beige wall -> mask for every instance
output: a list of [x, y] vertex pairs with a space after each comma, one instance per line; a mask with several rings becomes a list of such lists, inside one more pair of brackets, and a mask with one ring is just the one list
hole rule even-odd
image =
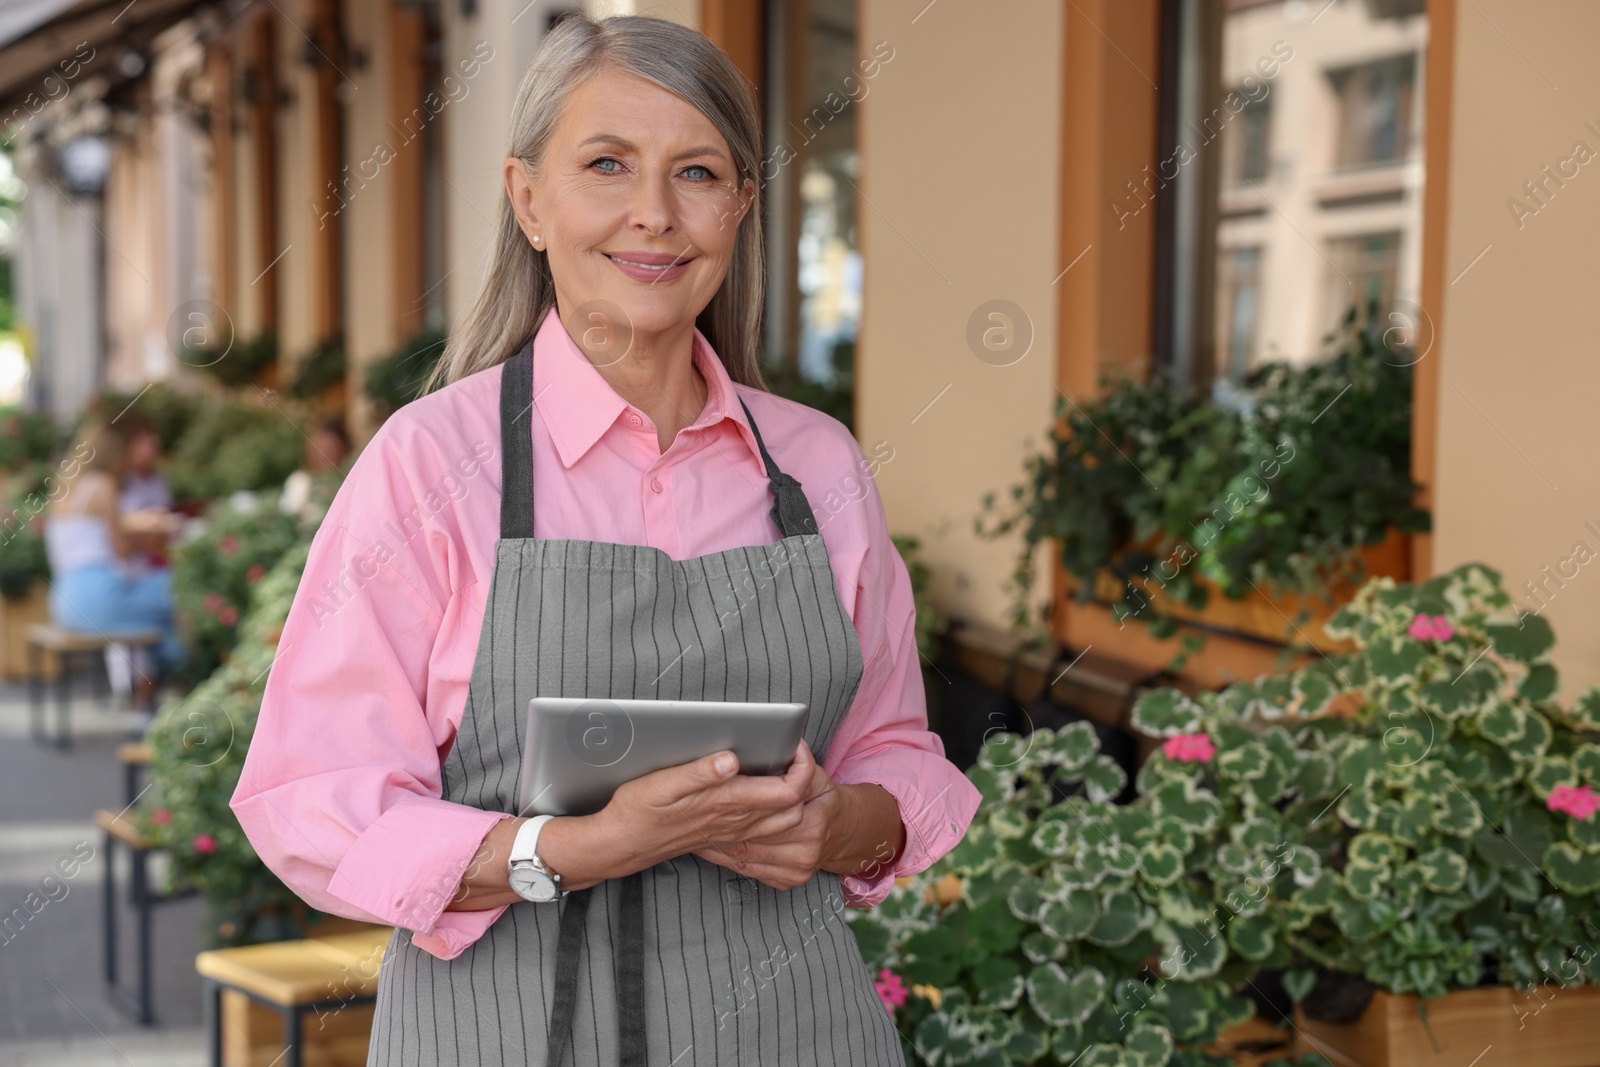
[[[1444, 295], [1437, 346], [1431, 357], [1440, 361], [1435, 568], [1442, 571], [1474, 559], [1500, 569], [1516, 600], [1531, 610], [1540, 607], [1523, 589], [1585, 544], [1582, 560], [1600, 552], [1600, 536], [1584, 523], [1600, 524], [1600, 466], [1594, 461], [1600, 374], [1595, 335], [1596, 294], [1600, 285], [1600, 131], [1600, 89], [1600, 68], [1592, 55], [1600, 33], [1600, 5], [1588, 0], [1544, 0], [1535, 16], [1517, 0], [1473, 0], [1458, 9]], [[1549, 581], [1544, 616], [1554, 626], [1565, 692], [1600, 681], [1600, 566], [1572, 559], [1564, 589]], [[1519, 228], [1507, 205], [1513, 197], [1533, 205], [1522, 186], [1574, 151], [1580, 141], [1591, 152], [1590, 161]]]
[[[864, 56], [880, 41], [894, 49], [862, 101], [858, 141], [863, 151], [859, 240], [865, 266], [862, 333], [859, 341], [856, 432], [868, 452], [881, 439], [894, 451], [876, 478], [893, 532], [919, 535], [936, 578], [932, 597], [944, 610], [999, 625], [1009, 600], [1001, 587], [1015, 561], [1015, 544], [981, 540], [972, 528], [984, 492], [1005, 489], [1021, 476], [1025, 441], [1041, 442], [1051, 417], [1056, 367], [1055, 279], [1064, 267], [1059, 250], [1062, 6], [1049, 0], [1013, 0], [1004, 4], [929, 4], [924, 0], [861, 0], [859, 47]], [[1022, 307], [1035, 331], [1029, 352], [1009, 367], [986, 364], [967, 345], [968, 320], [980, 305], [999, 298]]]

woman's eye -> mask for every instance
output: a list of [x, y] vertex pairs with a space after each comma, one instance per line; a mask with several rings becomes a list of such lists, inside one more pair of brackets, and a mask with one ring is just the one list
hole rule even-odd
[[[683, 173], [696, 183], [702, 183], [716, 181], [716, 174], [703, 165], [694, 164], [685, 168]], [[620, 174], [622, 166], [619, 161], [611, 157], [601, 157], [592, 161], [588, 166], [592, 169], [598, 169], [600, 173], [611, 175]]]

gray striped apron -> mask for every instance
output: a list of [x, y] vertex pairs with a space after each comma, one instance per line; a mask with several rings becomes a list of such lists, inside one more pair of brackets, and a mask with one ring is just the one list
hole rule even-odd
[[[691, 854], [547, 903], [517, 902], [457, 958], [446, 962], [414, 946], [404, 929], [391, 938], [381, 969], [368, 1065], [512, 1065], [673, 1065], [904, 1065], [899, 1038], [846, 924], [839, 876], [824, 871], [794, 890], [781, 891]], [[771, 512], [782, 540], [675, 561], [656, 547], [533, 536], [531, 340], [504, 367], [500, 400], [503, 493], [500, 540], [463, 718], [443, 768], [443, 798], [489, 810], [514, 812], [527, 705], [532, 696], [803, 701], [810, 707], [805, 736], [820, 763], [861, 682], [863, 663], [858, 637], [839, 598], [824, 543], [799, 483], [778, 469], [750, 418], [775, 501]]]

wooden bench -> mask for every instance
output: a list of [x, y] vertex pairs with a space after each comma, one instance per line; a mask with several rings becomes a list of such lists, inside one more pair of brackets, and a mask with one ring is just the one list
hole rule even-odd
[[[164, 894], [152, 891], [149, 879], [149, 859], [157, 845], [138, 831], [131, 809], [122, 812], [96, 811], [93, 821], [104, 833], [104, 890], [102, 939], [105, 981], [114, 1004], [125, 1010], [141, 1025], [151, 1025], [154, 1021], [152, 982], [152, 913], [156, 905], [194, 895], [195, 890], [186, 889]], [[119, 846], [127, 851], [129, 858], [129, 880], [128, 901], [135, 917], [136, 986], [131, 990], [122, 984], [119, 973], [118, 906], [115, 877], [115, 854]]]
[[149, 766], [153, 757], [152, 746], [144, 742], [126, 742], [119, 745], [116, 751], [116, 757], [124, 769], [125, 801], [129, 806], [133, 805], [141, 794], [140, 781], [143, 770]]
[[[370, 1006], [376, 1001], [379, 965], [395, 930], [389, 927], [368, 926], [356, 931], [306, 939], [200, 952], [195, 962], [202, 979], [208, 1054], [211, 1067], [243, 1067], [258, 1061], [291, 1067], [348, 1064], [358, 1067], [366, 1062], [371, 1022]], [[282, 1020], [282, 1039], [265, 1047], [253, 1037], [251, 1010], [256, 1004], [276, 1013]], [[318, 1038], [308, 1046], [305, 1023], [308, 1014], [318, 1017]]]
[[32, 736], [38, 741], [47, 741], [46, 725], [44, 656], [47, 652], [53, 655], [57, 667], [56, 678], [57, 730], [55, 745], [67, 749], [73, 744], [70, 723], [72, 665], [91, 656], [104, 656], [109, 648], [155, 647], [162, 642], [161, 632], [149, 629], [107, 632], [69, 630], [50, 623], [35, 623], [28, 626], [27, 637], [28, 646]]

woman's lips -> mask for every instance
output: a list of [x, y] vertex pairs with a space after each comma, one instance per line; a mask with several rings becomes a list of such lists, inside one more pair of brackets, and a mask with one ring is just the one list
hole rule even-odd
[[629, 262], [606, 253], [607, 258], [621, 271], [629, 277], [642, 282], [653, 283], [666, 280], [670, 281], [682, 275], [693, 260], [680, 260], [673, 265], [658, 267]]

